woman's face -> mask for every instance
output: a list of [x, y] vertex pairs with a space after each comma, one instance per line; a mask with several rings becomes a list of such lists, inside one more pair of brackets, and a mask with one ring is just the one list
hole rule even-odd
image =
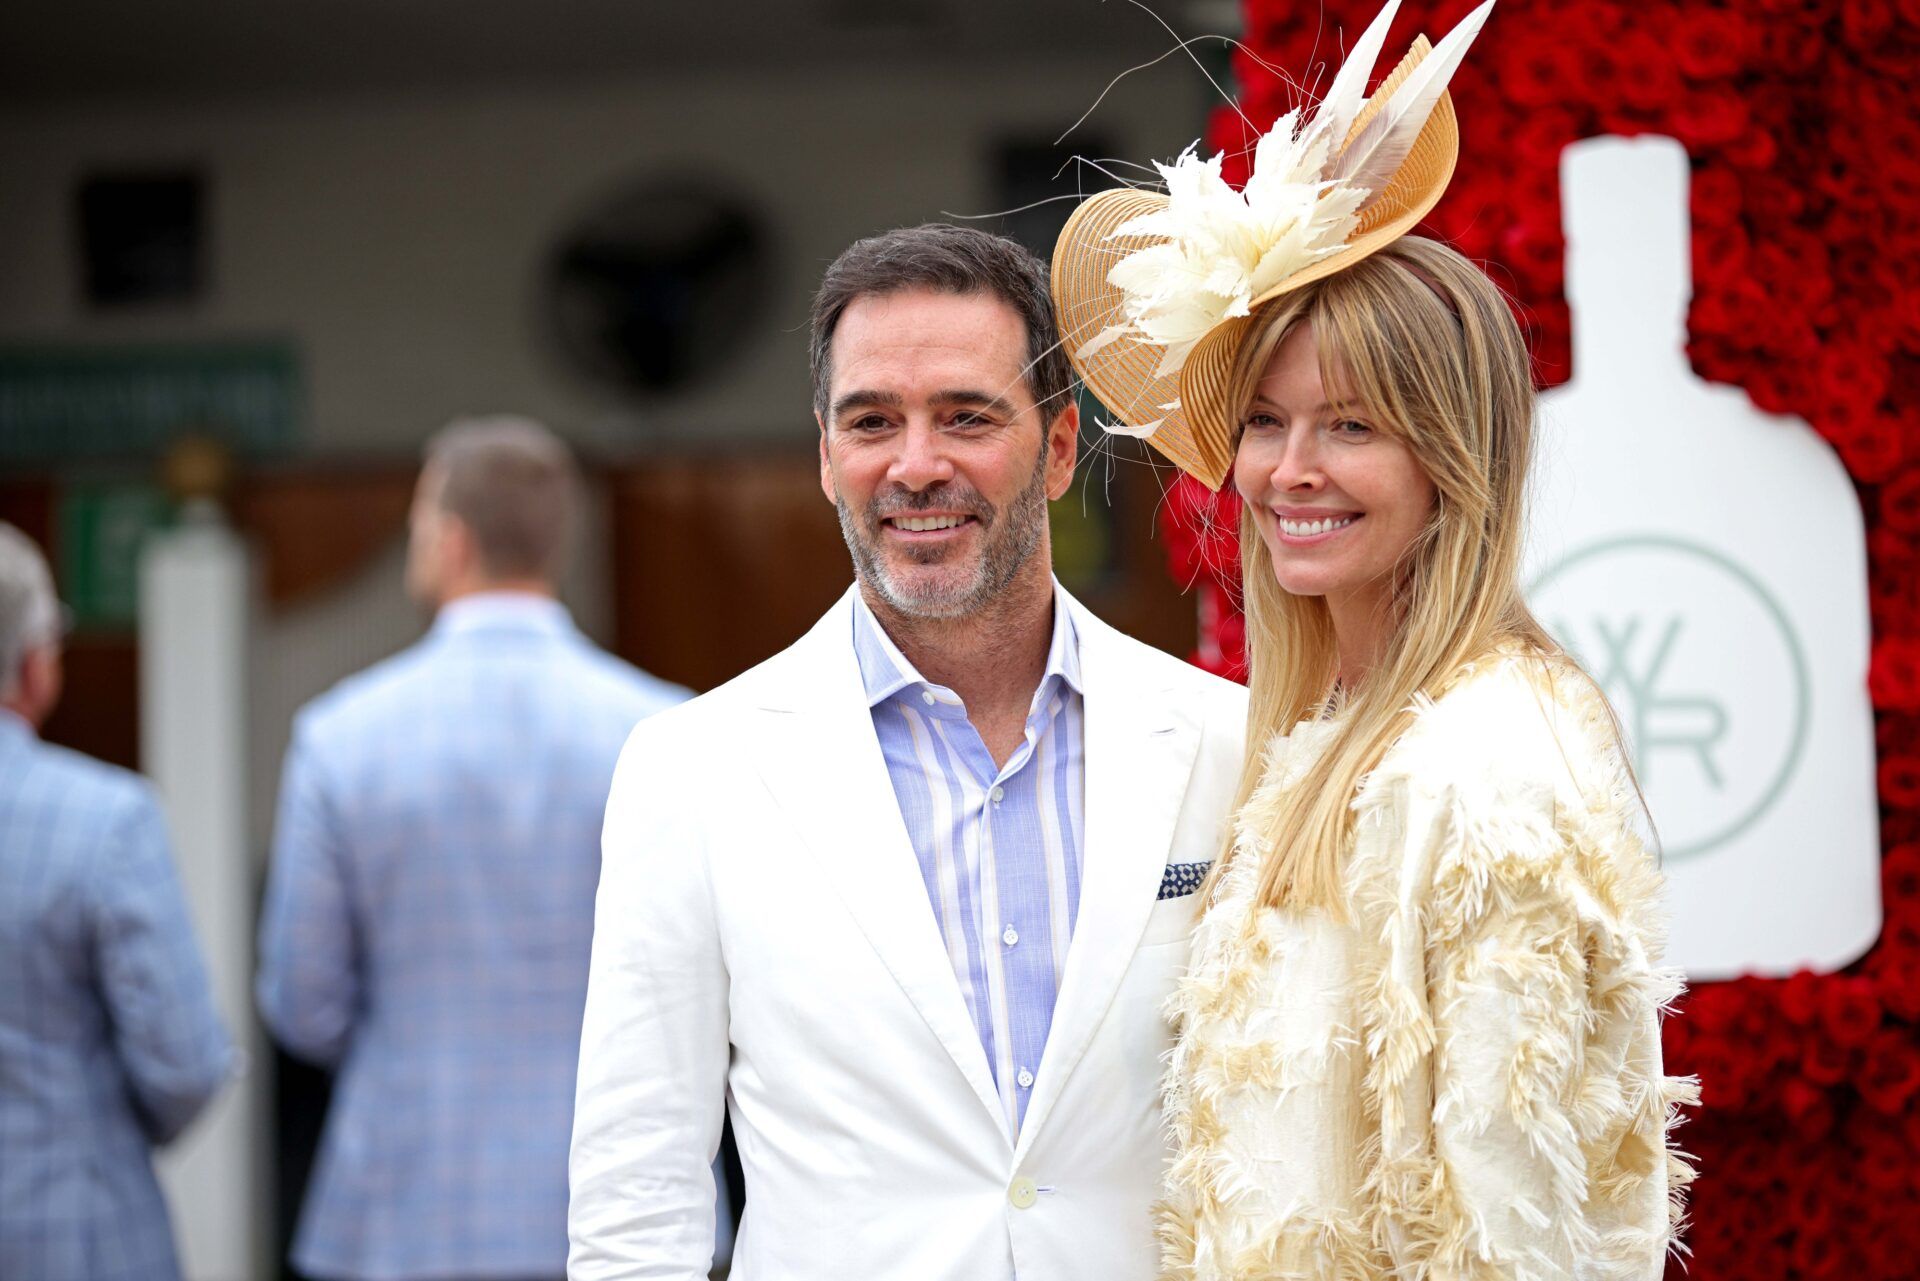
[[1427, 523], [1435, 502], [1435, 488], [1403, 440], [1376, 429], [1364, 407], [1349, 402], [1345, 416], [1335, 414], [1320, 375], [1316, 341], [1310, 324], [1302, 322], [1276, 348], [1244, 413], [1233, 478], [1268, 549], [1279, 585], [1291, 594], [1326, 597], [1338, 631], [1344, 618], [1375, 617], [1391, 586], [1390, 570]]

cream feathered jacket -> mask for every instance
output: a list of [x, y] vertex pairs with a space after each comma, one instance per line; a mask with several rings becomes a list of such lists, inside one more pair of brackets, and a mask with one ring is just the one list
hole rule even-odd
[[1663, 1076], [1657, 1021], [1680, 985], [1661, 965], [1661, 879], [1635, 831], [1638, 795], [1619, 755], [1606, 707], [1579, 673], [1538, 659], [1504, 656], [1477, 666], [1436, 701], [1428, 701], [1356, 793], [1345, 916], [1251, 906], [1264, 855], [1256, 834], [1335, 732], [1334, 723], [1306, 723], [1269, 745], [1264, 778], [1238, 819], [1236, 853], [1195, 933], [1191, 966], [1170, 1007], [1181, 1036], [1165, 1083], [1168, 1118], [1177, 1147], [1157, 1216], [1167, 1277], [1200, 1281], [1306, 1278], [1441, 1281], [1659, 1278], [1691, 1170], [1666, 1142], [1676, 1105], [1692, 1098], [1692, 1082]]

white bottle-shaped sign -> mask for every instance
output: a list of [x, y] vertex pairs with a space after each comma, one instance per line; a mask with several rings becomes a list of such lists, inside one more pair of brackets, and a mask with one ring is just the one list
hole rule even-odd
[[1688, 157], [1670, 138], [1596, 138], [1566, 148], [1561, 168], [1574, 344], [1573, 381], [1543, 397], [1526, 579], [1534, 612], [1601, 682], [1621, 718], [1661, 842], [1674, 916], [1669, 959], [1697, 979], [1837, 968], [1866, 951], [1881, 929], [1873, 725], [1866, 687], [1869, 628], [1864, 526], [1855, 490], [1834, 451], [1802, 420], [1758, 412], [1739, 389], [1705, 384], [1688, 366], [1682, 345], [1689, 292]]

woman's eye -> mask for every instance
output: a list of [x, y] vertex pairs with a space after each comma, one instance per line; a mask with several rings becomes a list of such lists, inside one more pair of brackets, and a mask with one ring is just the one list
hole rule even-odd
[[1271, 430], [1279, 425], [1278, 421], [1273, 415], [1257, 412], [1247, 415], [1242, 425], [1244, 430]]
[[1373, 430], [1368, 424], [1354, 420], [1342, 420], [1333, 425], [1336, 434], [1352, 438], [1364, 438], [1370, 436]]

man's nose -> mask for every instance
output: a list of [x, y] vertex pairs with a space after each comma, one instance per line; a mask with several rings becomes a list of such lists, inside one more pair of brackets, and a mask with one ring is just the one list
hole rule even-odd
[[954, 468], [940, 433], [929, 423], [910, 422], [898, 438], [898, 451], [889, 470], [888, 480], [911, 491], [918, 492], [953, 479]]

